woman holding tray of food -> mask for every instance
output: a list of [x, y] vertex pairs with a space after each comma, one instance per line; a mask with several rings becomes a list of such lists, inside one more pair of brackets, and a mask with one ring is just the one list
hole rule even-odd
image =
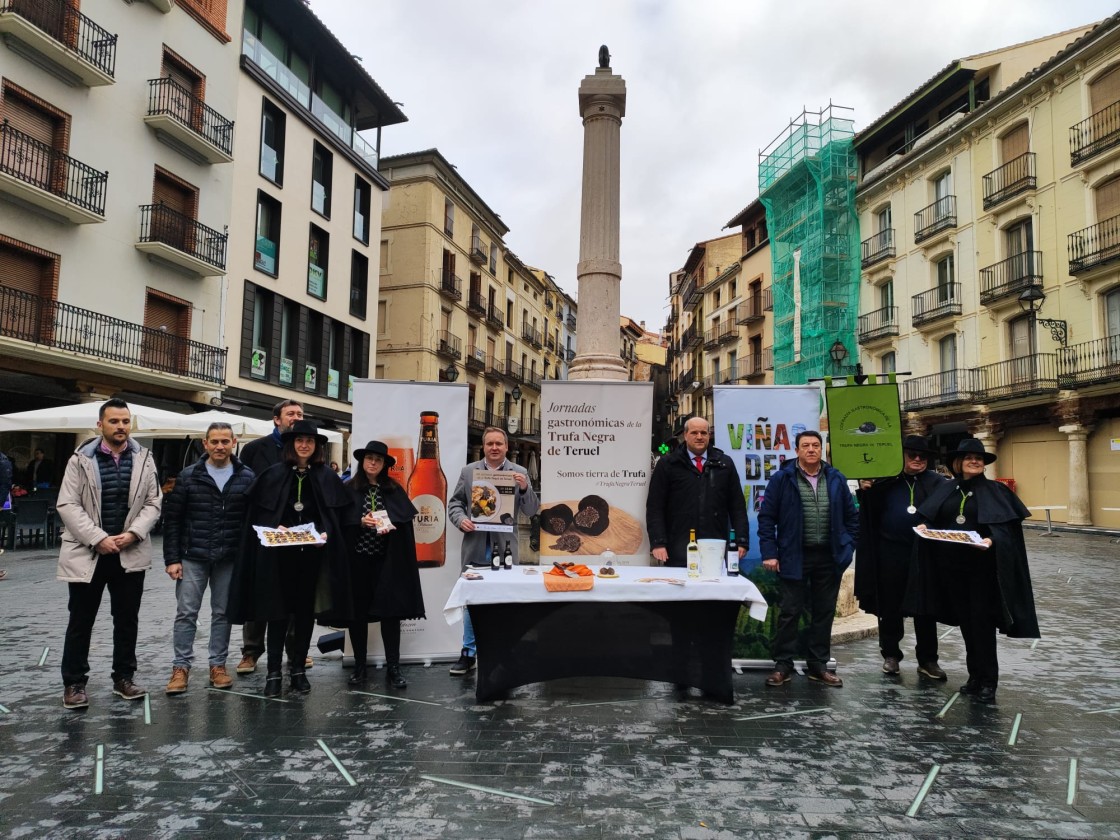
[[[946, 459], [954, 478], [938, 486], [917, 510], [926, 524], [917, 527], [945, 532], [940, 539], [918, 539], [915, 543], [905, 609], [906, 615], [934, 615], [939, 623], [959, 626], [965, 643], [968, 680], [959, 690], [981, 703], [994, 704], [999, 675], [996, 635], [997, 629], [1012, 638], [1039, 638], [1039, 631], [1021, 521], [1031, 514], [1007, 486], [984, 476], [984, 466], [997, 460], [995, 455], [985, 451], [981, 440], [965, 437]], [[954, 540], [953, 535], [969, 531], [978, 533], [982, 541], [973, 544], [965, 534], [963, 541]]]
[[406, 688], [407, 682], [400, 671], [400, 624], [402, 619], [425, 618], [425, 612], [417, 559], [413, 520], [417, 513], [405, 490], [388, 472], [396, 464], [384, 442], [373, 440], [353, 453], [359, 468], [345, 485], [361, 517], [360, 522], [347, 530], [352, 590], [353, 619], [348, 628], [354, 653], [354, 669], [348, 681], [349, 685], [362, 685], [366, 679], [368, 623], [379, 622], [385, 651], [387, 683], [394, 688]]
[[[243, 550], [236, 569], [231, 609], [235, 624], [250, 620], [266, 622], [267, 675], [263, 694], [272, 698], [281, 694], [283, 646], [290, 622], [293, 626], [294, 640], [289, 663], [291, 690], [303, 693], [311, 691], [304, 666], [316, 617], [330, 624], [346, 623], [351, 616], [349, 565], [343, 532], [358, 519], [353, 498], [325, 461], [327, 440], [312, 421], [300, 420], [287, 432], [281, 434], [281, 461], [264, 470], [250, 487]], [[269, 531], [259, 536], [253, 525], [284, 532], [280, 537], [300, 534], [287, 529], [309, 525], [319, 532], [322, 541], [307, 542], [269, 539]]]

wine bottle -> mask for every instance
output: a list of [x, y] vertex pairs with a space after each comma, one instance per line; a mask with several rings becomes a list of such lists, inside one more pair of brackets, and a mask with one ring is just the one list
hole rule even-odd
[[492, 571], [499, 571], [502, 567], [502, 558], [496, 546], [491, 546], [490, 548], [491, 556], [490, 563]]
[[726, 564], [725, 571], [728, 576], [736, 577], [740, 575], [739, 568], [739, 555], [735, 532], [732, 528], [729, 533], [729, 539], [727, 545]]
[[697, 544], [695, 529], [690, 529], [690, 538], [686, 549], [687, 569], [688, 578], [700, 578], [700, 556], [698, 542]]
[[505, 542], [505, 546], [502, 558], [502, 567], [506, 570], [511, 570], [513, 567], [513, 557], [510, 542], [507, 538]]
[[418, 456], [407, 484], [407, 495], [419, 512], [414, 520], [414, 532], [418, 567], [440, 567], [444, 565], [446, 549], [446, 514], [447, 482], [440, 463], [438, 432], [438, 413], [434, 411], [425, 411], [420, 413], [420, 433], [418, 445]]

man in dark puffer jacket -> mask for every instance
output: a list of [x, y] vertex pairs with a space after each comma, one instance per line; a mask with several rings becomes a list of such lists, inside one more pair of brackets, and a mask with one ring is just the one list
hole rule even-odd
[[236, 439], [229, 424], [217, 422], [208, 427], [203, 444], [207, 455], [181, 472], [164, 506], [164, 557], [167, 574], [176, 582], [177, 608], [173, 632], [173, 672], [165, 691], [168, 695], [185, 693], [191, 667], [198, 613], [208, 584], [211, 592], [211, 626], [209, 646], [210, 686], [221, 689], [229, 689], [233, 682], [226, 670], [231, 626], [226, 614], [235, 558], [240, 544], [246, 508], [246, 494], [254, 478], [253, 472], [233, 456]]

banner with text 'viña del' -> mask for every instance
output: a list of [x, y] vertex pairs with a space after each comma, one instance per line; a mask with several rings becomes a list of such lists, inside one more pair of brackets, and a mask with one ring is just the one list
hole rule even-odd
[[649, 565], [650, 557], [645, 525], [645, 506], [651, 467], [652, 382], [544, 381], [542, 392], [542, 475], [540, 552], [542, 564], [562, 560], [596, 564], [605, 552], [620, 565]]
[[901, 419], [898, 385], [893, 382], [881, 384], [848, 385], [824, 389], [829, 423], [829, 462], [849, 479], [875, 478], [895, 475], [901, 471], [903, 464]]

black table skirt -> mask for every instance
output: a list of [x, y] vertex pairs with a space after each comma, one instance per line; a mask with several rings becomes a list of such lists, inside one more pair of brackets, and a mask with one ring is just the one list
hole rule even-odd
[[713, 698], [728, 704], [733, 702], [731, 658], [732, 636], [741, 605], [738, 601], [679, 601], [675, 602], [537, 602], [521, 604], [478, 604], [469, 607], [478, 647], [476, 699], [481, 702], [501, 697], [509, 688], [560, 678], [606, 676], [661, 681], [699, 688]]

